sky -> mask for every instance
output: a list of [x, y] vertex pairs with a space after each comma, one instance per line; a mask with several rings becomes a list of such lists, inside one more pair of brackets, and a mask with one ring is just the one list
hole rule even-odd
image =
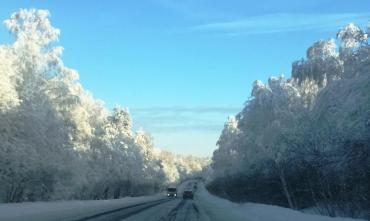
[[[156, 146], [177, 153], [211, 157], [224, 124], [228, 116], [237, 114], [249, 98], [252, 84], [257, 79], [266, 82], [269, 76], [283, 74], [289, 78], [292, 62], [305, 57], [306, 49], [317, 40], [334, 38], [338, 29], [351, 21], [364, 28], [370, 18], [370, 2], [366, 0], [331, 0], [289, 1], [265, 0], [261, 1], [235, 0], [222, 1], [218, 0], [121, 0], [87, 1], [65, 0], [61, 1], [45, 0], [34, 1], [0, 0], [0, 20], [4, 20], [20, 8], [31, 8], [46, 9], [50, 12], [52, 25], [61, 30], [59, 44], [65, 48], [63, 58], [65, 65], [79, 71], [81, 84], [97, 98], [103, 100], [109, 108], [119, 105], [128, 108], [132, 116], [135, 129], [142, 127], [152, 135]], [[0, 27], [0, 42], [5, 43], [13, 41], [4, 25]]]

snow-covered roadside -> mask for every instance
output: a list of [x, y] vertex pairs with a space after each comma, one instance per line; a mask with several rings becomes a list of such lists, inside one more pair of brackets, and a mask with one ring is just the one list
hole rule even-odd
[[[212, 217], [221, 217], [225, 216], [226, 218], [228, 213], [234, 217], [235, 221], [239, 220], [242, 221], [366, 221], [360, 219], [342, 218], [338, 217], [334, 218], [323, 216], [308, 214], [282, 207], [262, 204], [252, 203], [237, 204], [210, 194], [205, 188], [203, 184], [199, 182], [198, 189], [196, 196], [197, 198], [207, 213], [211, 213]], [[228, 220], [234, 220], [234, 219], [226, 219]]]
[[98, 200], [76, 201], [39, 202], [18, 203], [4, 204], [0, 204], [0, 221], [52, 221], [71, 220], [88, 215], [106, 211], [138, 203], [146, 202], [163, 198], [166, 196], [163, 193], [151, 196], [135, 197], [127, 197], [115, 200]]

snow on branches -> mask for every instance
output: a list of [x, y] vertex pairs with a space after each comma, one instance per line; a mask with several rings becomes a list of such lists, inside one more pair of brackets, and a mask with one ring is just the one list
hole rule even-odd
[[99, 199], [116, 198], [129, 195], [151, 194], [158, 191], [169, 183], [176, 182], [200, 172], [207, 160], [199, 158], [178, 156], [160, 151], [154, 147], [152, 137], [142, 130], [135, 133], [132, 129], [132, 121], [128, 110], [118, 107], [110, 111], [105, 107], [103, 102], [94, 98], [80, 83], [78, 72], [65, 66], [61, 57], [64, 48], [56, 45], [61, 31], [51, 25], [49, 12], [45, 10], [29, 9], [21, 9], [4, 22], [15, 39], [13, 45], [0, 45], [0, 131], [0, 202], [13, 202], [58, 199]]
[[321, 205], [327, 214], [334, 216], [338, 213], [360, 217], [370, 200], [366, 193], [370, 192], [368, 182], [368, 174], [370, 162], [369, 152], [370, 142], [369, 117], [370, 103], [370, 48], [368, 44], [368, 32], [351, 23], [338, 31], [337, 40], [340, 44], [339, 51], [335, 40], [320, 40], [307, 49], [307, 58], [294, 62], [292, 66], [292, 78], [286, 79], [282, 76], [269, 78], [267, 85], [258, 80], [254, 82], [250, 98], [243, 109], [235, 118], [227, 121], [217, 144], [219, 148], [214, 151], [211, 165], [212, 169], [212, 178], [208, 186], [211, 191], [238, 201], [253, 201], [283, 205], [293, 208], [302, 208]]

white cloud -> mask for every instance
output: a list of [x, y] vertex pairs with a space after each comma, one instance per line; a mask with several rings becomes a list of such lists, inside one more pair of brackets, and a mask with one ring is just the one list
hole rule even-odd
[[190, 29], [193, 31], [197, 31], [218, 34], [236, 35], [251, 34], [261, 34], [272, 33], [287, 32], [311, 30], [317, 30], [322, 31], [336, 29], [347, 24], [347, 23], [352, 22], [356, 23], [359, 25], [365, 25], [370, 18], [370, 13], [342, 13], [338, 14], [269, 14], [250, 17], [238, 20], [223, 22], [216, 22], [195, 26]]
[[241, 107], [229, 107], [225, 106], [213, 107], [182, 107], [160, 107], [138, 108], [133, 108], [129, 110], [133, 118], [136, 126], [141, 126], [154, 133], [181, 133], [185, 131], [189, 131], [216, 132], [220, 133], [223, 127], [224, 122], [228, 116], [237, 114], [240, 111]]
[[202, 107], [204, 106], [196, 107], [188, 107], [176, 106], [174, 107], [159, 107], [139, 108], [130, 108], [130, 111], [138, 113], [148, 113], [150, 112], [151, 114], [167, 112], [178, 113], [206, 113], [204, 114], [213, 113], [228, 113], [232, 112], [236, 113], [236, 112], [240, 111], [240, 107], [228, 107], [224, 106], [214, 107]]

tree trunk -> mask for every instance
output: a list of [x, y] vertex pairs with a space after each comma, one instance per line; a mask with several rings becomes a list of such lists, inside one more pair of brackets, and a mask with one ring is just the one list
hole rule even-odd
[[294, 205], [292, 201], [291, 194], [289, 192], [287, 183], [285, 177], [284, 170], [280, 168], [279, 170], [280, 172], [280, 179], [284, 193], [287, 199], [289, 206], [291, 209], [295, 209]]

